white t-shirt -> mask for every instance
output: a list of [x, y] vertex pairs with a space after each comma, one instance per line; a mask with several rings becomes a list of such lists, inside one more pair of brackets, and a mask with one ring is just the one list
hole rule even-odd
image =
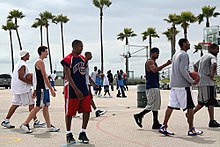
[[56, 77], [56, 73], [52, 73], [51, 76], [52, 80], [55, 81]]
[[96, 76], [98, 72], [99, 71], [95, 71], [91, 72], [91, 79], [94, 81], [96, 81]]
[[103, 79], [103, 86], [105, 86], [109, 85], [109, 81], [106, 75], [105, 75]]
[[11, 76], [12, 76], [11, 86], [11, 90], [12, 94], [22, 94], [30, 91], [31, 87], [31, 85], [24, 82], [19, 79], [18, 70], [23, 66], [27, 67], [26, 68], [25, 72], [24, 77], [29, 73], [29, 69], [28, 69], [25, 61], [23, 60], [19, 60], [15, 66], [14, 70]]

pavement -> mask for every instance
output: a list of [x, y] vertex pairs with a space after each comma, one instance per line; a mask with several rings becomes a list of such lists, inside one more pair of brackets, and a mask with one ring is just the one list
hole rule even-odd
[[[73, 146], [98, 147], [162, 147], [185, 147], [189, 146], [198, 147], [220, 147], [220, 128], [208, 128], [209, 117], [206, 108], [204, 108], [195, 115], [195, 120], [194, 124], [196, 128], [204, 131], [203, 135], [199, 136], [192, 136], [194, 137], [187, 136], [188, 127], [185, 116], [184, 111], [174, 111], [169, 122], [169, 130], [173, 131], [175, 135], [171, 137], [162, 135], [156, 130], [152, 130], [152, 112], [144, 116], [143, 123], [143, 128], [139, 128], [134, 121], [133, 114], [141, 111], [144, 108], [137, 108], [137, 86], [129, 86], [129, 91], [126, 91], [127, 98], [116, 98], [116, 91], [111, 92], [112, 98], [106, 98], [94, 97], [96, 104], [100, 109], [104, 109], [109, 111], [104, 115], [99, 117], [95, 117], [95, 111], [91, 112], [91, 116], [87, 130], [87, 134], [90, 140], [90, 144], [82, 144], [78, 142], [75, 144], [66, 144], [66, 140], [65, 135], [66, 133], [64, 119], [64, 102], [62, 94], [62, 86], [56, 87], [57, 91], [57, 97], [55, 98], [51, 97], [50, 115], [52, 124], [61, 129], [60, 132], [47, 133], [44, 128], [33, 128], [33, 122], [30, 123], [31, 129], [33, 129], [33, 133], [29, 134], [25, 134], [20, 131], [19, 127], [25, 119], [29, 113], [28, 111], [28, 107], [19, 107], [11, 119], [11, 124], [17, 126], [13, 129], [8, 129], [0, 126], [0, 147], [10, 147], [14, 146], [19, 147], [69, 147]], [[0, 120], [3, 120], [11, 104], [11, 95], [10, 90], [4, 89], [0, 89]], [[161, 110], [159, 112], [159, 119], [161, 123], [163, 121], [164, 113], [168, 103], [169, 90], [161, 90], [162, 102]], [[72, 124], [72, 130], [75, 137], [77, 139], [81, 126], [82, 116], [73, 119]], [[216, 120], [220, 121], [220, 107], [215, 107], [215, 116]], [[42, 111], [37, 114], [39, 120], [44, 121]], [[196, 103], [197, 91], [193, 91], [193, 97]]]

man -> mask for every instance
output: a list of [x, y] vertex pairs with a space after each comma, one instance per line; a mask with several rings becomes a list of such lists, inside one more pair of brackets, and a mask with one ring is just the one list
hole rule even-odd
[[[94, 70], [95, 71], [91, 72], [91, 76], [90, 76], [93, 81], [96, 81], [96, 77], [98, 73], [98, 69], [97, 66], [94, 66]], [[98, 91], [98, 88], [94, 86], [93, 85], [93, 89], [95, 93], [93, 94], [96, 95]]]
[[113, 74], [112, 74], [110, 69], [107, 73], [107, 77], [109, 82], [110, 87], [111, 85], [111, 90], [114, 91], [114, 87], [113, 80], [114, 82]]
[[93, 96], [91, 92], [91, 85], [95, 86], [93, 87], [98, 87], [98, 85], [96, 85], [96, 84], [93, 80], [89, 75], [89, 62], [88, 64], [89, 60], [93, 59], [92, 58], [92, 53], [90, 52], [85, 52], [86, 63], [85, 66], [86, 70], [85, 68], [86, 72], [86, 82], [89, 92], [89, 93], [91, 97], [91, 104], [93, 108], [95, 111], [96, 117], [98, 117], [105, 114], [107, 111], [105, 110], [101, 110], [97, 108], [93, 99]]
[[64, 93], [65, 99], [65, 115], [66, 128], [67, 132], [66, 137], [67, 143], [74, 143], [76, 142], [71, 131], [71, 125], [72, 117], [77, 114], [76, 113], [76, 112], [81, 113], [83, 113], [82, 129], [81, 130], [78, 138], [81, 142], [85, 143], [89, 143], [89, 140], [86, 134], [86, 130], [90, 115], [91, 109], [91, 98], [87, 87], [86, 80], [85, 63], [86, 61], [84, 57], [80, 55], [83, 49], [83, 45], [82, 41], [78, 40], [74, 40], [72, 43], [72, 53], [71, 53], [64, 58], [61, 62], [62, 66], [64, 67], [65, 81]]
[[58, 91], [55, 89], [55, 85], [56, 75], [56, 71], [55, 69], [51, 75], [50, 74], [51, 79], [50, 84], [51, 82], [51, 85], [54, 89], [54, 91]]
[[198, 130], [194, 128], [193, 121], [193, 112], [194, 104], [192, 98], [190, 87], [192, 84], [196, 84], [196, 81], [195, 81], [190, 77], [189, 72], [189, 57], [186, 51], [190, 49], [190, 45], [188, 40], [184, 38], [183, 38], [179, 40], [179, 45], [181, 49], [181, 50], [175, 53], [172, 59], [171, 78], [170, 85], [171, 89], [169, 99], [169, 103], [165, 113], [165, 116], [164, 121], [162, 126], [160, 127], [159, 132], [165, 135], [174, 135], [174, 133], [169, 131], [167, 128], [168, 127], [167, 125], [170, 117], [173, 111], [173, 109], [178, 109], [182, 108], [184, 110], [182, 111], [187, 110], [187, 114], [188, 114], [187, 120], [189, 127], [188, 135], [191, 136], [199, 135], [203, 133], [203, 131]]
[[160, 66], [157, 66], [156, 60], [158, 59], [159, 55], [159, 49], [155, 47], [150, 50], [150, 59], [147, 60], [145, 64], [146, 80], [146, 90], [147, 104], [143, 111], [139, 112], [141, 113], [134, 114], [134, 119], [138, 126], [142, 128], [142, 119], [144, 115], [151, 111], [153, 112], [153, 122], [152, 129], [158, 129], [162, 126], [161, 125], [158, 120], [158, 110], [160, 110], [161, 103], [161, 99], [159, 87], [159, 71], [163, 69], [165, 67], [171, 64], [171, 60], [169, 60], [164, 64]]
[[47, 125], [47, 132], [58, 132], [60, 129], [53, 126], [50, 121], [49, 112], [48, 108], [50, 104], [50, 98], [49, 89], [51, 93], [54, 98], [56, 95], [47, 77], [46, 72], [45, 65], [43, 60], [48, 57], [48, 51], [47, 47], [43, 46], [40, 46], [38, 49], [39, 59], [36, 60], [34, 64], [33, 83], [33, 89], [34, 91], [33, 96], [36, 97], [36, 107], [34, 107], [31, 111], [29, 115], [24, 122], [20, 127], [21, 130], [26, 133], [31, 133], [34, 131], [30, 130], [29, 123], [30, 122], [32, 118], [34, 118], [37, 113], [43, 108], [43, 115]]
[[[28, 50], [27, 50], [24, 49], [19, 52], [20, 58], [20, 59], [15, 66], [15, 68], [12, 74], [11, 89], [11, 91], [13, 95], [12, 101], [12, 105], [9, 110], [6, 117], [2, 122], [1, 125], [7, 128], [15, 128], [15, 126], [10, 124], [10, 119], [18, 107], [22, 105], [29, 105], [29, 111], [31, 111], [34, 107], [34, 100], [31, 96], [31, 87], [32, 81], [29, 80], [25, 78], [26, 76], [29, 72], [29, 70], [26, 64], [26, 61], [29, 60], [30, 55]], [[36, 116], [35, 115], [33, 119], [34, 121], [34, 125], [33, 123], [34, 128], [39, 127], [44, 127], [45, 125], [46, 124], [38, 120]]]
[[215, 87], [214, 76], [216, 72], [217, 68], [217, 57], [219, 50], [219, 46], [216, 44], [211, 44], [208, 51], [209, 51], [209, 53], [205, 55], [202, 56], [194, 65], [194, 71], [199, 72], [200, 78], [200, 80], [198, 84], [198, 103], [193, 112], [194, 114], [201, 109], [204, 105], [208, 107], [209, 119], [210, 119], [209, 123], [209, 127], [220, 127], [220, 124], [215, 120], [214, 119], [214, 106], [218, 104], [216, 98]]

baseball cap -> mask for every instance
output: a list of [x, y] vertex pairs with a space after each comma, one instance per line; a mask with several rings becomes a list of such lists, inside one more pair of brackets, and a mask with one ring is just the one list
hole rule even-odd
[[29, 51], [25, 49], [24, 49], [19, 52], [19, 56], [22, 58], [23, 57], [28, 53], [29, 53]]

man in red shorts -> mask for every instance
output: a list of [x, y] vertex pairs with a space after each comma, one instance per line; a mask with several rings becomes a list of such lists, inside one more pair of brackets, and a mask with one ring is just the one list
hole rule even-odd
[[81, 55], [80, 55], [83, 49], [83, 45], [82, 41], [78, 40], [74, 40], [72, 43], [72, 53], [71, 53], [64, 58], [61, 62], [61, 63], [64, 68], [65, 82], [64, 86], [65, 108], [65, 113], [66, 117], [65, 118], [67, 133], [66, 137], [67, 141], [67, 143], [74, 143], [76, 142], [71, 131], [71, 126], [72, 116], [76, 116], [76, 112], [81, 113], [83, 113], [83, 117], [82, 128], [78, 138], [81, 142], [85, 143], [89, 143], [89, 140], [86, 135], [86, 128], [89, 120], [91, 109], [90, 103], [91, 99], [87, 86], [86, 81], [85, 62], [85, 58]]

